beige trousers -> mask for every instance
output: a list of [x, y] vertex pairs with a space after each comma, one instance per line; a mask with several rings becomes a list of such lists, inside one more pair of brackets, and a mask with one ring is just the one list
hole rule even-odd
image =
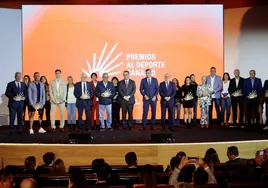
[[64, 128], [65, 120], [64, 112], [65, 110], [65, 103], [59, 104], [59, 105], [51, 103], [51, 128], [54, 129], [56, 128], [55, 124], [55, 120], [56, 110], [58, 106], [60, 109], [60, 128]]

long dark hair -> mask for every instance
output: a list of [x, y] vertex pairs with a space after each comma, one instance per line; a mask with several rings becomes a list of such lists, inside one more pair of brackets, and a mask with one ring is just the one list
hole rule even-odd
[[179, 82], [177, 78], [173, 78], [172, 80], [176, 80], [177, 84], [176, 83], [176, 88], [180, 89]]
[[213, 164], [221, 163], [220, 162], [220, 161], [217, 153], [215, 149], [213, 148], [209, 148], [206, 152], [205, 154], [205, 158], [210, 159]]
[[156, 179], [156, 174], [154, 169], [152, 165], [145, 165], [142, 170], [141, 175], [141, 181], [146, 187], [151, 188], [155, 188], [157, 186]]
[[119, 79], [117, 77], [113, 77], [111, 80], [112, 83], [114, 79], [117, 80], [117, 85], [119, 83]]
[[44, 83], [46, 87], [47, 86], [49, 85], [46, 77], [45, 76], [41, 76], [40, 81], [41, 83], [42, 81], [42, 79], [45, 78], [46, 82]]
[[[31, 81], [31, 79], [29, 75], [24, 75], [23, 79], [24, 78], [28, 78], [28, 83], [27, 83], [28, 85]], [[24, 81], [24, 80], [22, 81], [26, 84]]]
[[184, 81], [184, 85], [186, 85], [186, 81], [188, 77], [190, 80], [191, 82], [191, 80], [190, 76], [186, 76]]
[[230, 76], [228, 72], [226, 72], [223, 74], [222, 81], [224, 81], [224, 78], [226, 74], [228, 76], [228, 80], [230, 80]]

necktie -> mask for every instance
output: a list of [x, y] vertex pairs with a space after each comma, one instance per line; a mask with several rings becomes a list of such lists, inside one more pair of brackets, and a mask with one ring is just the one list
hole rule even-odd
[[85, 82], [83, 83], [84, 93], [86, 93], [86, 83]]
[[166, 82], [166, 87], [168, 90], [169, 83], [170, 82]]
[[251, 79], [252, 89], [254, 85], [254, 79]]
[[126, 89], [128, 86], [128, 80], [125, 81]]
[[151, 82], [151, 79], [149, 77], [148, 79], [148, 83], [150, 86]]
[[20, 92], [20, 83], [18, 81], [17, 86], [17, 87]]

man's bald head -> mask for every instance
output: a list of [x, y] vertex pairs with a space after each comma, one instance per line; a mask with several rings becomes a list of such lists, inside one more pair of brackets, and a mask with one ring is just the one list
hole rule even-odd
[[21, 181], [20, 188], [37, 188], [37, 184], [35, 180], [31, 178], [26, 178], [28, 179], [24, 179], [22, 182]]

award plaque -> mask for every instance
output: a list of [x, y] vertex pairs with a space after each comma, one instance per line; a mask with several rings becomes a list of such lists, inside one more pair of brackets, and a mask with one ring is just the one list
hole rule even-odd
[[257, 92], [255, 91], [251, 91], [253, 92], [249, 93], [248, 97], [249, 99], [253, 99], [257, 98]]
[[21, 101], [25, 100], [24, 94], [22, 93], [20, 93], [17, 95], [13, 98], [15, 101]]
[[105, 97], [110, 97], [111, 95], [111, 91], [112, 90], [108, 89], [106, 91], [102, 93], [102, 96]]
[[84, 99], [85, 100], [90, 98], [90, 93], [88, 92], [86, 92], [82, 94], [82, 99]]
[[188, 101], [193, 99], [194, 98], [192, 94], [193, 93], [188, 93], [184, 99], [184, 100]]
[[243, 95], [242, 94], [241, 90], [238, 90], [232, 93], [233, 98], [234, 97], [238, 97]]
[[43, 108], [43, 104], [39, 103], [36, 104], [32, 106], [36, 109], [36, 110], [41, 109]]

